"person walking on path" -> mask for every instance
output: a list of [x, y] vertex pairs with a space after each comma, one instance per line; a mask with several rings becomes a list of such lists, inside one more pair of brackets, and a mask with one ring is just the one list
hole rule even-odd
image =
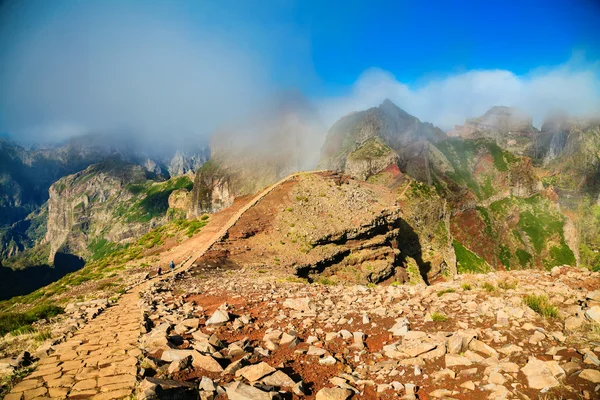
[[172, 271], [176, 268], [175, 267], [174, 261], [171, 261], [169, 265], [170, 270]]

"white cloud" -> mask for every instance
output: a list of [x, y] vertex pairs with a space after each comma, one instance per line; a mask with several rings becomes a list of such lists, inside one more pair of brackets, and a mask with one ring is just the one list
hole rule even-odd
[[[107, 3], [110, 7], [84, 2], [70, 5], [54, 15], [49, 13], [28, 24], [29, 9], [15, 10], [14, 23], [3, 31], [5, 35], [0, 69], [0, 132], [7, 131], [20, 138], [49, 141], [89, 132], [131, 132], [158, 146], [176, 141], [182, 142], [190, 137], [207, 137], [222, 123], [244, 119], [268, 99], [276, 88], [271, 78], [272, 54], [277, 52], [269, 38], [264, 38], [258, 29], [247, 28], [255, 36], [244, 39], [244, 32], [221, 32], [189, 21], [182, 10], [158, 7], [146, 9], [124, 3]], [[244, 40], [252, 41], [253, 49], [260, 48], [265, 51], [257, 52], [245, 46]]]
[[600, 114], [600, 69], [598, 63], [580, 63], [570, 62], [553, 68], [538, 69], [520, 77], [508, 70], [476, 70], [428, 80], [415, 87], [410, 86], [397, 80], [391, 73], [380, 69], [371, 69], [364, 72], [354, 84], [350, 94], [342, 97], [324, 99], [321, 104], [323, 118], [329, 123], [350, 112], [363, 110], [377, 105], [387, 97], [403, 109], [422, 120], [434, 123], [444, 129], [450, 129], [456, 124], [462, 124], [466, 118], [477, 117], [495, 105], [516, 106], [531, 115], [536, 126], [540, 125], [547, 114], [555, 110], [562, 110], [574, 115], [583, 116], [591, 114], [596, 115]]

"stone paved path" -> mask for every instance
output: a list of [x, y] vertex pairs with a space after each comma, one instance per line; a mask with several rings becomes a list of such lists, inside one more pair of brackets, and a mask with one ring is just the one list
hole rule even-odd
[[[50, 355], [41, 358], [35, 371], [14, 387], [4, 400], [57, 399], [98, 399], [105, 400], [131, 397], [137, 381], [137, 369], [138, 357], [141, 353], [138, 347], [138, 339], [140, 334], [141, 314], [138, 293], [146, 284], [138, 286], [120, 298], [117, 304], [109, 308], [77, 332], [65, 342], [52, 347], [56, 350]], [[238, 212], [203, 246], [199, 247], [195, 256], [190, 258], [179, 270], [190, 268], [193, 262], [218, 241], [226, 235], [228, 230], [240, 219], [242, 215], [278, 186], [297, 176], [308, 172], [300, 172], [289, 176], [263, 190]], [[172, 274], [166, 274], [154, 279], [164, 279]]]
[[137, 357], [140, 353], [138, 346], [138, 338], [140, 331], [141, 316], [137, 302], [139, 289], [122, 296], [117, 305], [111, 307], [77, 332], [72, 338], [56, 346], [53, 354], [41, 358], [35, 371], [14, 387], [10, 394], [5, 397], [6, 400], [25, 399], [62, 398], [82, 399], [86, 398], [99, 399], [115, 399], [131, 396], [136, 383], [137, 365]]

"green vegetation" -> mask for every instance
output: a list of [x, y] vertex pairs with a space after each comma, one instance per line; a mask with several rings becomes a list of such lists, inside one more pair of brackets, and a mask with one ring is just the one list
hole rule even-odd
[[521, 249], [517, 249], [516, 251], [516, 255], [519, 260], [520, 265], [525, 268], [526, 267], [531, 266], [532, 260], [532, 255], [526, 251]]
[[437, 322], [446, 322], [448, 319], [446, 315], [442, 313], [438, 312], [433, 312], [431, 315], [431, 317], [432, 321]]
[[457, 267], [458, 273], [482, 273], [490, 271], [490, 267], [485, 260], [480, 257], [463, 246], [461, 243], [454, 239], [453, 244], [456, 255], [457, 263]]
[[[89, 262], [82, 269], [69, 274], [45, 287], [24, 296], [17, 296], [5, 301], [0, 302], [0, 312], [9, 310], [16, 304], [30, 305], [41, 300], [47, 302], [54, 296], [65, 293], [71, 288], [87, 282], [98, 282], [97, 290], [109, 290], [115, 293], [122, 292], [122, 287], [119, 283], [103, 281], [102, 280], [114, 277], [117, 272], [126, 269], [125, 263], [142, 258], [146, 250], [163, 244], [166, 238], [180, 234], [191, 236], [201, 230], [208, 222], [208, 216], [204, 216], [199, 219], [172, 221], [145, 234], [135, 242], [122, 245], [118, 245], [103, 238], [95, 238], [91, 243], [89, 248], [92, 255]], [[69, 301], [63, 298], [62, 302]]]
[[502, 245], [500, 245], [499, 250], [499, 257], [502, 264], [507, 270], [510, 270], [511, 265], [510, 261], [511, 257], [510, 249], [506, 246]]
[[485, 208], [477, 206], [476, 209], [479, 215], [480, 215], [486, 226], [486, 232], [487, 232], [489, 236], [493, 236], [493, 232], [491, 219], [488, 210]]
[[336, 285], [337, 283], [337, 282], [333, 280], [326, 277], [319, 276], [319, 277], [312, 282], [324, 285]]
[[497, 287], [491, 283], [489, 282], [484, 282], [482, 285], [482, 290], [483, 288], [486, 292], [491, 293], [497, 291]]
[[108, 255], [118, 250], [123, 247], [117, 243], [111, 242], [104, 238], [95, 238], [89, 243], [88, 248], [91, 253], [91, 260], [95, 261]]
[[22, 333], [29, 328], [30, 328], [33, 323], [42, 319], [49, 319], [64, 312], [64, 308], [49, 304], [41, 304], [26, 312], [20, 313], [11, 312], [7, 313], [0, 313], [0, 336], [10, 332], [13, 332], [18, 330]]
[[424, 283], [424, 281], [417, 264], [413, 259], [409, 259], [406, 267], [406, 271], [408, 275], [409, 279], [409, 284], [414, 285], [416, 285], [420, 283]]
[[557, 307], [551, 304], [547, 296], [543, 295], [528, 295], [524, 297], [524, 302], [527, 306], [540, 315], [544, 317], [557, 318], [558, 316], [558, 311]]
[[[520, 159], [508, 152], [503, 150], [494, 142], [486, 139], [466, 140], [452, 138], [441, 142], [436, 145], [439, 150], [445, 155], [452, 165], [454, 172], [447, 173], [448, 177], [460, 185], [464, 185], [473, 191], [477, 197], [481, 199], [488, 198], [493, 195], [496, 191], [494, 186], [495, 172], [506, 172], [509, 168], [509, 164], [519, 161]], [[493, 159], [494, 170], [490, 171], [490, 174], [479, 176], [474, 176], [474, 164], [480, 154], [487, 151]]]
[[581, 202], [577, 209], [578, 218], [576, 223], [580, 238], [579, 248], [581, 265], [593, 271], [600, 271], [600, 229], [597, 228], [600, 226], [600, 205], [595, 202], [592, 197], [586, 196]]
[[27, 249], [20, 253], [6, 260], [2, 260], [3, 266], [15, 269], [19, 269], [25, 267], [44, 265], [48, 264], [48, 262], [50, 251], [50, 243], [45, 243], [47, 244], [37, 246]]
[[377, 137], [371, 137], [366, 141], [358, 148], [348, 155], [348, 158], [352, 160], [370, 160], [370, 159], [383, 157], [393, 152], [394, 151]]
[[6, 375], [1, 378], [0, 383], [0, 398], [4, 398], [18, 382], [22, 381], [24, 378], [35, 370], [37, 366], [33, 365], [27, 367], [18, 369], [14, 371], [11, 375]]
[[416, 181], [412, 181], [410, 184], [410, 192], [413, 197], [424, 199], [430, 199], [437, 195], [434, 187], [422, 182]]
[[469, 283], [463, 283], [461, 286], [462, 289], [466, 291], [468, 291], [472, 290], [472, 285]]
[[503, 281], [498, 284], [498, 286], [499, 288], [504, 290], [515, 289], [518, 285], [518, 281]]
[[117, 216], [123, 216], [126, 222], [139, 222], [144, 223], [148, 222], [154, 218], [165, 215], [168, 209], [168, 198], [173, 191], [180, 189], [192, 190], [193, 186], [193, 182], [186, 176], [180, 176], [161, 183], [152, 182], [129, 184], [126, 186], [127, 190], [138, 198], [130, 207], [120, 206], [116, 212]]
[[454, 293], [455, 291], [455, 289], [451, 288], [447, 288], [449, 289], [444, 289], [437, 292], [437, 296], [440, 297], [447, 293]]

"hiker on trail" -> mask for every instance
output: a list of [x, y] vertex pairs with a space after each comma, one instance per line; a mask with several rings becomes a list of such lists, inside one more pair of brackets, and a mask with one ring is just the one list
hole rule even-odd
[[156, 271], [158, 276], [160, 276], [162, 273], [162, 268], [159, 266], [158, 266]]
[[170, 270], [172, 271], [176, 268], [175, 267], [174, 261], [171, 261], [169, 265]]

